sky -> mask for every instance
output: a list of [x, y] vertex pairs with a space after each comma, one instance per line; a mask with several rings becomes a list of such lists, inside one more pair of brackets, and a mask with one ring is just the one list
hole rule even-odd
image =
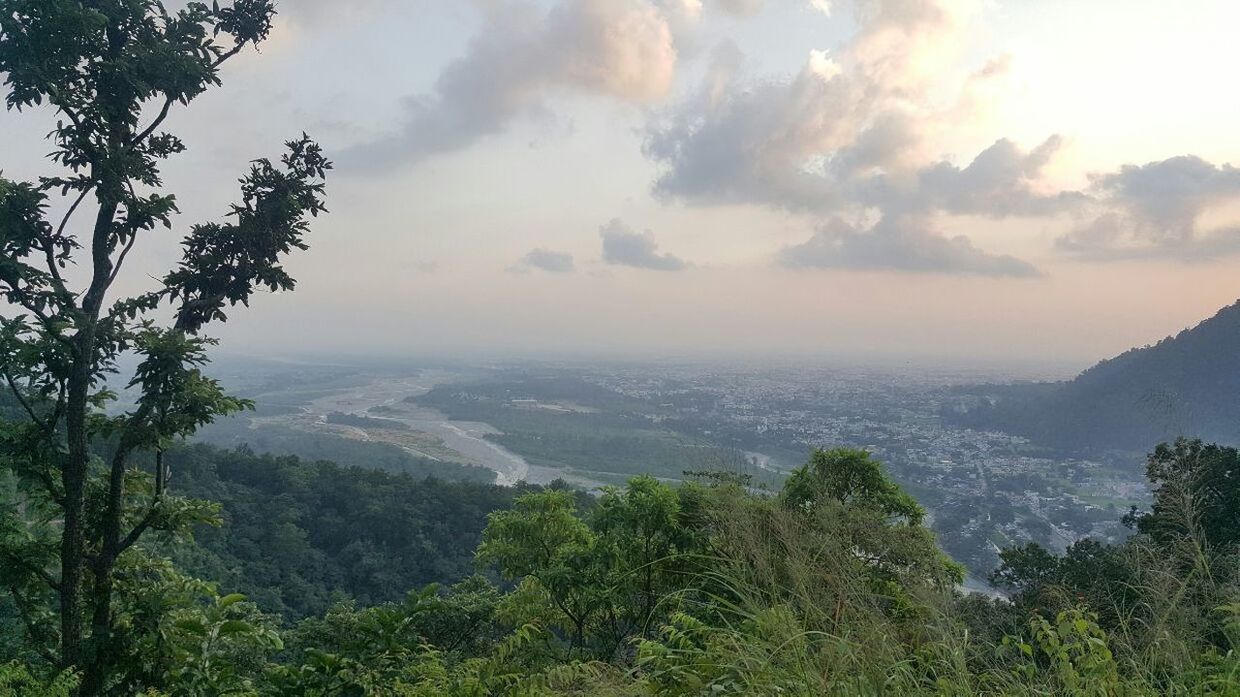
[[[124, 290], [142, 290], [177, 258], [178, 233], [224, 212], [249, 159], [278, 155], [281, 142], [306, 130], [337, 163], [328, 184], [329, 215], [314, 223], [310, 250], [289, 260], [298, 291], [261, 297], [216, 332], [232, 352], [273, 353], [290, 350], [393, 354], [471, 351], [510, 354], [916, 356], [1090, 363], [1193, 325], [1240, 297], [1240, 167], [1240, 92], [1234, 89], [1234, 33], [1240, 4], [1216, 0], [385, 0], [283, 0], [272, 39], [226, 66], [222, 85], [168, 120], [190, 149], [164, 168], [183, 212], [174, 231], [159, 233], [135, 252]], [[1, 164], [10, 179], [45, 175], [51, 113], [0, 114]]]

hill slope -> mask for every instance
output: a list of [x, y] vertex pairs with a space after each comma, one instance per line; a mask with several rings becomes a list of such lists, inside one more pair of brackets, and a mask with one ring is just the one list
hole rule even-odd
[[1090, 368], [1070, 382], [986, 388], [973, 392], [974, 399], [948, 412], [947, 419], [963, 425], [1001, 430], [1028, 437], [1044, 446], [1075, 451], [1146, 451], [1156, 443], [1183, 435], [1228, 444], [1240, 444], [1240, 303], [1236, 303], [1196, 326], [1151, 346], [1135, 349]]

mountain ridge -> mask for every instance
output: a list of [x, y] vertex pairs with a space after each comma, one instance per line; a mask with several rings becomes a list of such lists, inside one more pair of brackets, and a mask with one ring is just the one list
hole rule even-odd
[[1240, 300], [1193, 326], [1145, 347], [1134, 348], [1090, 367], [1075, 378], [1066, 382], [991, 386], [967, 390], [965, 398], [944, 413], [947, 421], [970, 427], [997, 430], [1027, 437], [1036, 444], [1059, 450], [1096, 453], [1102, 451], [1144, 452], [1159, 442], [1185, 435], [1228, 444], [1240, 444]]

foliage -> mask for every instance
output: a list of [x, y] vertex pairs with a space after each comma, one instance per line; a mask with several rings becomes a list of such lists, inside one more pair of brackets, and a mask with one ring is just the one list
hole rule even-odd
[[1147, 461], [1147, 477], [1153, 490], [1154, 502], [1151, 511], [1144, 513], [1134, 512], [1127, 521], [1142, 533], [1164, 543], [1191, 532], [1191, 527], [1199, 527], [1204, 534], [1205, 543], [1218, 550], [1234, 549], [1240, 541], [1240, 485], [1240, 452], [1233, 448], [1203, 443], [1199, 440], [1178, 439], [1174, 444], [1160, 444]]
[[[55, 171], [31, 183], [0, 178], [0, 296], [6, 305], [0, 324], [0, 376], [23, 414], [0, 424], [0, 464], [18, 480], [15, 504], [0, 512], [0, 557], [6, 559], [7, 590], [26, 627], [30, 644], [46, 662], [81, 672], [81, 694], [103, 694], [117, 677], [128, 675], [123, 570], [137, 562], [137, 544], [148, 531], [178, 531], [209, 518], [213, 508], [169, 494], [164, 449], [215, 419], [251, 405], [228, 395], [202, 371], [213, 340], [200, 334], [210, 322], [226, 321], [228, 308], [248, 304], [257, 291], [292, 290], [295, 282], [282, 266], [288, 254], [305, 248], [311, 219], [324, 212], [325, 175], [331, 166], [316, 143], [304, 134], [288, 143], [279, 160], [255, 159], [240, 181], [240, 197], [222, 221], [193, 225], [182, 240], [180, 261], [147, 292], [128, 297], [110, 297], [133, 248], [161, 228], [172, 228], [179, 204], [161, 180], [160, 164], [186, 148], [176, 135], [161, 130], [174, 107], [186, 105], [219, 83], [222, 64], [269, 37], [275, 12], [271, 0], [237, 0], [231, 4], [189, 2], [172, 11], [156, 0], [0, 0], [0, 67], [8, 110], [25, 111], [44, 104], [57, 116], [49, 137]], [[138, 395], [131, 411], [108, 413], [122, 354], [136, 355], [139, 365], [126, 384]], [[154, 454], [151, 477], [137, 469], [136, 456]], [[77, 264], [85, 270], [82, 287], [68, 270]], [[157, 311], [166, 306], [174, 319], [164, 325]], [[74, 215], [90, 209], [87, 221]]]
[[175, 487], [189, 496], [219, 502], [223, 526], [197, 526], [194, 546], [161, 540], [160, 546], [187, 571], [243, 593], [266, 611], [281, 615], [290, 621], [323, 614], [340, 599], [351, 598], [366, 606], [401, 600], [410, 589], [435, 582], [453, 583], [473, 574], [473, 549], [479, 542], [490, 512], [508, 507], [525, 488], [414, 478], [359, 466], [345, 467], [325, 462], [307, 462], [294, 457], [257, 456], [245, 449], [223, 450], [201, 445], [169, 449], [164, 459], [176, 473]]
[[[995, 580], [1013, 593], [1011, 601], [962, 595], [953, 588], [960, 570], [944, 556], [878, 464], [858, 451], [816, 452], [779, 496], [750, 490], [742, 478], [718, 475], [675, 487], [643, 476], [590, 500], [563, 488], [515, 490], [409, 479], [379, 472], [199, 446], [168, 451], [182, 486], [223, 501], [223, 529], [199, 528], [196, 544], [170, 537], [156, 546], [186, 560], [185, 548], [203, 553], [209, 537], [242, 524], [239, 505], [254, 507], [243, 518], [254, 531], [283, 525], [271, 511], [297, 503], [314, 538], [332, 531], [366, 535], [366, 519], [378, 529], [405, 516], [401, 508], [358, 506], [359, 500], [419, 496], [457, 505], [478, 492], [505, 492], [478, 533], [476, 559], [484, 572], [493, 567], [510, 586], [478, 574], [446, 586], [431, 584], [393, 601], [360, 603], [342, 598], [324, 613], [283, 629], [240, 595], [217, 595], [214, 584], [194, 580], [141, 546], [123, 559], [117, 596], [118, 653], [104, 685], [113, 692], [176, 696], [236, 695], [547, 696], [883, 695], [1231, 695], [1240, 691], [1240, 614], [1229, 546], [1208, 543], [1210, 530], [1169, 517], [1171, 535], [1139, 534], [1121, 546], [1079, 541], [1060, 557], [1035, 546], [1006, 550]], [[25, 659], [0, 669], [13, 694], [72, 693], [76, 676]], [[299, 549], [294, 539], [262, 536], [252, 544], [268, 556]], [[1153, 509], [1166, 517], [1178, 513], [1163, 487]], [[431, 520], [450, 508], [412, 509]], [[312, 511], [333, 522], [328, 528], [314, 529]], [[356, 520], [331, 518], [331, 510], [363, 516]], [[1174, 471], [1189, 469], [1199, 458], [1174, 463]], [[1205, 502], [1227, 491], [1202, 492]], [[328, 492], [343, 497], [334, 510]]]
[[912, 526], [920, 525], [924, 516], [924, 511], [911, 496], [903, 491], [883, 473], [880, 463], [872, 459], [868, 452], [862, 450], [839, 449], [830, 451], [818, 450], [813, 453], [809, 462], [790, 476], [783, 490], [783, 500], [791, 508], [810, 508], [819, 501], [830, 499], [842, 504], [870, 509], [890, 519], [903, 521]]

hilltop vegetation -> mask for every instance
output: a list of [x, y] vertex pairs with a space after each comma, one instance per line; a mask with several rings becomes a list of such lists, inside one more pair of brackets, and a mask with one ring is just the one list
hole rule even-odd
[[[957, 592], [962, 569], [937, 549], [919, 507], [861, 450], [818, 451], [777, 496], [752, 491], [733, 475], [705, 475], [676, 488], [642, 476], [591, 501], [564, 489], [506, 491], [497, 487], [412, 480], [404, 476], [196, 447], [175, 456], [186, 488], [225, 500], [220, 531], [146, 543], [128, 552], [118, 607], [126, 650], [106, 679], [113, 694], [182, 695], [658, 695], [1231, 695], [1240, 690], [1237, 528], [1240, 452], [1183, 440], [1151, 454], [1148, 470], [1156, 494], [1153, 508], [1127, 516], [1135, 536], [1120, 546], [1081, 540], [1061, 558], [1035, 545], [1007, 550], [992, 580], [1012, 593], [1011, 601]], [[43, 659], [51, 637], [36, 620], [0, 642], [0, 695], [70, 694], [78, 678]], [[393, 597], [396, 582], [439, 574], [449, 583], [409, 588]], [[0, 611], [37, 619], [37, 597], [19, 593], [20, 613], [10, 606]], [[334, 598], [311, 592], [304, 608], [289, 596], [317, 586], [333, 588]], [[376, 565], [352, 556], [342, 545], [369, 547]], [[20, 569], [7, 568], [6, 583], [29, 589]], [[480, 493], [492, 503], [458, 508]], [[216, 582], [193, 581], [190, 567]], [[297, 519], [312, 508], [323, 521]], [[11, 551], [15, 532], [10, 526], [3, 542]], [[254, 596], [230, 595], [241, 585]]]
[[179, 545], [170, 540], [160, 546], [187, 572], [244, 594], [261, 609], [291, 621], [322, 614], [336, 601], [345, 597], [367, 605], [399, 600], [410, 589], [434, 582], [452, 583], [473, 574], [473, 553], [490, 512], [509, 507], [516, 496], [529, 489], [390, 474], [370, 468], [343, 467], [324, 461], [311, 462], [292, 457], [257, 456], [245, 449], [225, 451], [199, 445], [171, 450], [165, 457], [177, 478], [177, 490], [189, 497], [209, 500], [221, 505], [221, 526], [201, 525], [194, 529], [194, 545]]
[[1065, 383], [1020, 385], [982, 389], [957, 409], [946, 411], [947, 418], [962, 425], [1023, 435], [1040, 444], [1064, 450], [1094, 452], [1109, 450], [1140, 453], [1152, 443], [1188, 436], [1226, 444], [1240, 444], [1240, 303], [1222, 309], [1214, 317], [1151, 346], [1133, 349], [1086, 370], [1074, 380]]

